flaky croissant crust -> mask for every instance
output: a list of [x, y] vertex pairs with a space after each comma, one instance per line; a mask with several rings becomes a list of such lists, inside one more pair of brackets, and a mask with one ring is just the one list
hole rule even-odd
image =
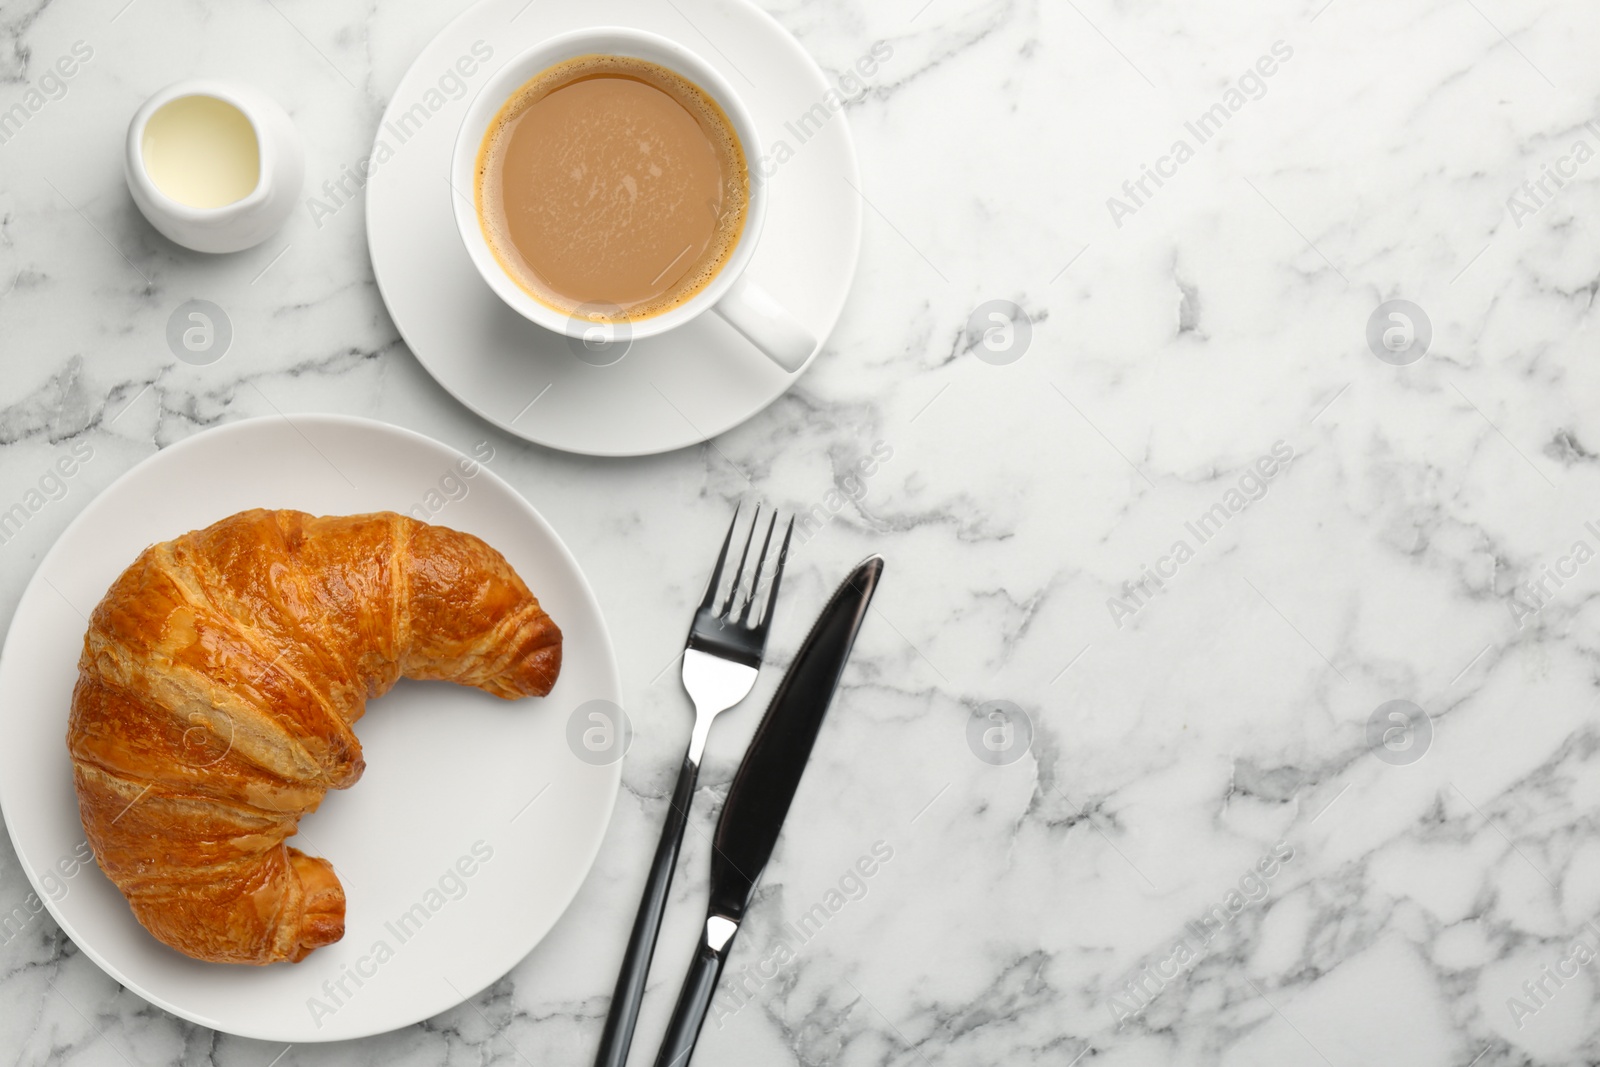
[[200, 960], [260, 964], [297, 959], [343, 936], [345, 894], [329, 863], [285, 846], [304, 814], [316, 810], [327, 790], [350, 787], [365, 768], [353, 727], [369, 698], [383, 694], [400, 677], [456, 681], [508, 699], [549, 693], [561, 666], [561, 633], [503, 556], [474, 536], [391, 513], [318, 518], [298, 511], [256, 509], [146, 549], [113, 584], [89, 620], [67, 736], [83, 825], [99, 864], [128, 899], [138, 920], [161, 941]]

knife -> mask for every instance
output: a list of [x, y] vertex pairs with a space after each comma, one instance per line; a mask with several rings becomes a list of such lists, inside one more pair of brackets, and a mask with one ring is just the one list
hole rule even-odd
[[825, 606], [780, 684], [733, 779], [713, 840], [710, 900], [702, 935], [656, 1061], [656, 1067], [685, 1067], [694, 1050], [726, 958], [760, 876], [769, 859], [882, 572], [884, 560], [875, 554], [858, 565]]

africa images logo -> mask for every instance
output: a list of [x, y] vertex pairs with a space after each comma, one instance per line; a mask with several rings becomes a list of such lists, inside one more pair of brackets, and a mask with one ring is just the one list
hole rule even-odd
[[1427, 752], [1433, 739], [1433, 726], [1431, 718], [1424, 709], [1411, 700], [1395, 699], [1380, 705], [1369, 717], [1366, 729], [1367, 746], [1380, 761], [1395, 766], [1405, 766], [1419, 761]]
[[231, 320], [224, 310], [213, 302], [201, 299], [191, 299], [175, 308], [169, 316], [166, 326], [165, 334], [169, 349], [179, 361], [195, 366], [207, 366], [220, 360], [230, 349], [233, 336]]
[[355, 199], [379, 168], [391, 160], [402, 147], [451, 102], [463, 99], [468, 94], [469, 84], [494, 55], [494, 48], [482, 39], [472, 43], [468, 52], [444, 69], [418, 99], [405, 109], [391, 108], [394, 118], [383, 123], [371, 154], [341, 168], [335, 177], [325, 180], [320, 188], [321, 196], [313, 194], [304, 203], [317, 230]]
[[979, 305], [970, 315], [964, 334], [966, 348], [984, 362], [996, 366], [1008, 365], [1022, 358], [1031, 344], [1032, 334], [1032, 320], [1025, 310], [1013, 301], [995, 298]]
[[995, 700], [984, 704], [975, 710], [967, 721], [966, 736], [969, 748], [980, 761], [993, 766], [1007, 766], [1020, 760], [1031, 748], [1033, 737], [1032, 720], [1023, 709], [1010, 701]]
[[377, 977], [382, 966], [394, 957], [403, 946], [421, 934], [432, 920], [452, 904], [467, 897], [473, 880], [494, 857], [494, 848], [481, 838], [472, 843], [468, 852], [447, 867], [411, 906], [383, 925], [385, 936], [377, 937], [366, 953], [341, 966], [337, 976], [323, 981], [320, 994], [307, 997], [306, 1007], [319, 1030], [325, 1018], [335, 1014], [348, 1004], [367, 982]]
[[1380, 304], [1369, 317], [1366, 329], [1366, 337], [1369, 350], [1381, 361], [1394, 366], [1408, 366], [1421, 360], [1431, 346], [1433, 333], [1431, 321], [1425, 311], [1415, 303], [1405, 299], [1393, 299]]
[[1196, 557], [1198, 549], [1217, 537], [1232, 518], [1266, 496], [1273, 480], [1287, 470], [1295, 455], [1293, 446], [1282, 440], [1275, 442], [1268, 453], [1259, 457], [1216, 502], [1184, 526], [1186, 535], [1175, 540], [1167, 553], [1157, 558], [1153, 565], [1142, 565], [1139, 576], [1122, 583], [1121, 595], [1108, 597], [1106, 603], [1111, 620], [1118, 629], [1144, 609], [1176, 577], [1183, 566]]
[[1271, 881], [1296, 854], [1294, 846], [1280, 840], [1238, 879], [1235, 887], [1228, 890], [1221, 901], [1185, 925], [1183, 932], [1163, 955], [1147, 962], [1131, 974], [1119, 990], [1108, 996], [1107, 1006], [1117, 1027], [1142, 1014], [1164, 989], [1198, 964], [1217, 935], [1230, 928], [1245, 910], [1264, 901], [1271, 893]]
[[1157, 158], [1154, 165], [1142, 164], [1139, 176], [1125, 181], [1120, 189], [1124, 197], [1110, 196], [1106, 203], [1111, 220], [1119, 230], [1126, 220], [1148, 204], [1167, 180], [1177, 177], [1180, 168], [1196, 156], [1198, 147], [1203, 146], [1220, 134], [1226, 125], [1251, 102], [1261, 100], [1268, 93], [1268, 82], [1294, 55], [1293, 47], [1279, 39], [1249, 68], [1224, 90], [1219, 100], [1192, 120], [1184, 123], [1185, 137], [1176, 138], [1167, 153]]

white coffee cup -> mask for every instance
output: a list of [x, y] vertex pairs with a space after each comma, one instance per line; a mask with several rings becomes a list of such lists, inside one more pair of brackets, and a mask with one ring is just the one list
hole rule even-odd
[[[749, 162], [761, 145], [751, 115], [725, 78], [697, 55], [666, 38], [640, 30], [617, 27], [599, 27], [559, 35], [516, 55], [486, 81], [467, 109], [455, 145], [451, 171], [451, 194], [458, 228], [471, 260], [492, 290], [515, 311], [547, 329], [583, 341], [595, 332], [596, 323], [555, 309], [532, 296], [502, 267], [483, 234], [476, 204], [475, 179], [479, 150], [492, 121], [516, 90], [552, 65], [583, 55], [606, 54], [643, 59], [679, 73], [709, 94], [727, 115]], [[744, 276], [757, 244], [766, 212], [768, 189], [759, 172], [748, 169], [749, 202], [743, 232], [721, 270], [697, 295], [665, 312], [618, 325], [634, 340], [667, 332], [710, 310], [717, 313], [776, 363], [791, 373], [799, 369], [817, 348], [814, 336], [772, 296]]]

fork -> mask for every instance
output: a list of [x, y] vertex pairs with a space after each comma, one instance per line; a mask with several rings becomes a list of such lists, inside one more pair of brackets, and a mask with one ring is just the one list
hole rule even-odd
[[740, 511], [737, 506], [702, 600], [693, 617], [683, 654], [682, 681], [696, 709], [695, 723], [622, 964], [602, 1036], [595, 1067], [625, 1067], [659, 930], [684, 833], [706, 741], [715, 716], [741, 702], [750, 693], [758, 676], [793, 529], [793, 517], [786, 526], [764, 607], [750, 622], [778, 515], [772, 513], [748, 590], [736, 614], [734, 604], [739, 595], [750, 548], [756, 535], [761, 509], [757, 505], [725, 601], [717, 609], [718, 591]]

